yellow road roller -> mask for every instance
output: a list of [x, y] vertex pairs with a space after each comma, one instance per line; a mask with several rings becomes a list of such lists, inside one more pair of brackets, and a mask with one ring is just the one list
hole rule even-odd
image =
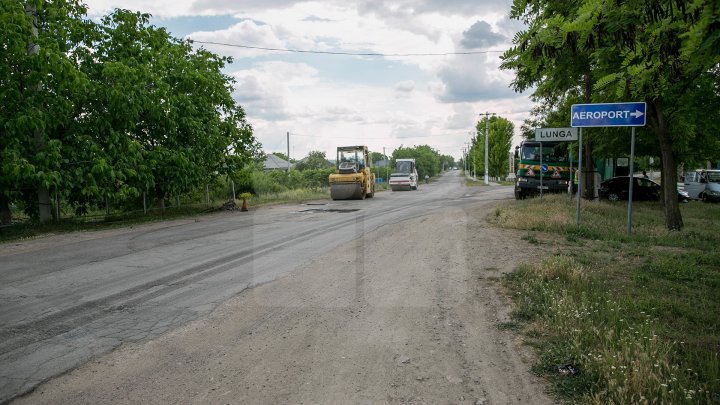
[[366, 146], [346, 146], [337, 148], [336, 165], [336, 172], [329, 175], [329, 181], [332, 200], [359, 199], [370, 198], [374, 196], [375, 190], [375, 176], [370, 169], [370, 160], [368, 150]]

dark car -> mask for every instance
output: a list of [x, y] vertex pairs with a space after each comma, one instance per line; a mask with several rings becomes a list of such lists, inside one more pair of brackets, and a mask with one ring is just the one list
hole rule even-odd
[[[600, 198], [605, 198], [611, 201], [627, 200], [629, 192], [629, 176], [619, 176], [606, 180], [600, 184], [599, 193]], [[661, 198], [661, 186], [650, 179], [638, 177], [633, 177], [633, 201], [659, 201]], [[684, 202], [688, 201], [687, 193], [678, 191], [678, 201]]]

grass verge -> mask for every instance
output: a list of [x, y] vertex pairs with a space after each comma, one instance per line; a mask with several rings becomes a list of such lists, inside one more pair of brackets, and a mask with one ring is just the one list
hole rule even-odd
[[635, 203], [633, 235], [626, 232], [627, 203], [583, 202], [580, 226], [575, 225], [575, 205], [565, 196], [545, 196], [543, 200], [529, 199], [497, 207], [489, 219], [498, 226], [528, 231], [522, 242], [548, 246], [548, 252], [556, 252], [558, 244], [563, 244], [560, 254], [550, 253], [538, 262], [522, 266], [505, 279], [515, 298], [513, 321], [523, 323], [521, 330], [538, 350], [539, 358], [535, 371], [549, 379], [556, 394], [565, 400], [582, 403], [720, 403], [720, 249], [720, 206], [697, 202], [681, 205], [685, 228], [680, 233], [665, 230], [662, 206], [658, 203]]
[[[94, 231], [117, 228], [137, 224], [176, 219], [201, 215], [218, 211], [222, 204], [209, 207], [205, 204], [190, 204], [177, 207], [170, 207], [163, 211], [155, 209], [149, 210], [147, 214], [139, 211], [106, 215], [104, 213], [76, 218], [65, 218], [58, 222], [39, 224], [26, 219], [0, 230], [0, 243], [17, 240], [41, 237], [46, 235], [50, 235], [81, 231]], [[270, 193], [251, 197], [248, 201], [251, 209], [265, 205], [289, 203], [297, 203], [310, 200], [325, 199], [329, 198], [329, 191], [322, 189], [299, 189], [274, 193]], [[242, 203], [241, 199], [237, 199], [235, 204], [239, 207]]]

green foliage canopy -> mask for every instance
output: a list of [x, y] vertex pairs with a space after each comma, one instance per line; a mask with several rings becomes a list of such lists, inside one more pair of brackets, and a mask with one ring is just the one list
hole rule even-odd
[[393, 151], [391, 162], [391, 172], [395, 165], [396, 159], [414, 158], [416, 163], [418, 174], [420, 178], [424, 178], [426, 175], [432, 177], [440, 173], [442, 169], [441, 162], [441, 156], [438, 151], [427, 145], [419, 145], [421, 146], [407, 147], [401, 146]]
[[510, 16], [528, 23], [528, 29], [518, 33], [514, 40], [515, 46], [504, 54], [502, 68], [515, 70], [516, 76], [513, 85], [517, 91], [536, 86], [535, 97], [547, 104], [548, 110], [565, 107], [584, 94], [584, 102], [644, 101], [648, 103], [648, 131], [639, 131], [639, 137], [653, 134], [662, 162], [662, 177], [666, 222], [668, 229], [682, 229], [682, 221], [675, 193], [678, 162], [693, 154], [698, 145], [716, 151], [718, 122], [707, 118], [717, 114], [716, 107], [720, 98], [718, 68], [720, 61], [720, 15], [717, 3], [700, 0], [683, 1], [633, 0], [619, 2], [612, 0], [590, 0], [579, 2], [552, 0], [514, 0]]
[[[53, 1], [37, 0], [31, 2], [38, 15], [37, 37], [33, 31], [34, 16], [28, 14], [22, 0], [0, 2], [0, 38], [5, 45], [0, 47], [0, 93], [5, 107], [0, 112], [0, 158], [0, 212], [7, 209], [7, 201], [19, 201], [29, 214], [37, 210], [37, 201], [33, 202], [33, 190], [42, 185], [61, 195], [80, 212], [109, 200], [119, 202], [134, 198], [146, 191], [152, 192], [161, 203], [168, 196], [187, 192], [217, 176], [240, 170], [258, 154], [259, 147], [243, 110], [232, 97], [234, 80], [220, 71], [230, 59], [217, 56], [203, 49], [194, 49], [191, 43], [173, 38], [163, 29], [149, 25], [149, 15], [119, 9], [95, 23], [84, 19], [86, 9], [76, 0]], [[30, 42], [39, 45], [37, 54], [29, 55], [26, 48]], [[40, 135], [44, 147], [38, 149], [33, 133]]]
[[334, 166], [327, 160], [326, 153], [321, 151], [310, 151], [308, 156], [301, 160], [296, 163], [295, 169], [299, 170], [318, 169], [326, 169]]
[[487, 123], [488, 137], [488, 175], [491, 177], [506, 177], [509, 167], [509, 155], [512, 144], [512, 138], [514, 131], [514, 126], [508, 119], [497, 116], [492, 116], [488, 118], [486, 117], [476, 123], [476, 135], [471, 141], [471, 145], [468, 154], [468, 163], [471, 165], [470, 170], [475, 170], [479, 173], [484, 173], [485, 167], [484, 157], [485, 155], [485, 132]]

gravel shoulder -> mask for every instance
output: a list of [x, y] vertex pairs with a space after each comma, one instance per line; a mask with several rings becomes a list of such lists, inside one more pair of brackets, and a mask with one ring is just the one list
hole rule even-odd
[[548, 404], [554, 401], [545, 394], [543, 382], [529, 372], [532, 359], [529, 349], [511, 332], [500, 330], [497, 325], [508, 320], [508, 301], [499, 288], [500, 276], [538, 254], [535, 247], [521, 242], [519, 233], [486, 226], [485, 218], [496, 202], [481, 202], [465, 208], [453, 208], [381, 228], [329, 252], [290, 275], [245, 291], [224, 303], [208, 317], [147, 343], [125, 346], [42, 385], [12, 403], [322, 403], [443, 403], [498, 404], [519, 403]]

